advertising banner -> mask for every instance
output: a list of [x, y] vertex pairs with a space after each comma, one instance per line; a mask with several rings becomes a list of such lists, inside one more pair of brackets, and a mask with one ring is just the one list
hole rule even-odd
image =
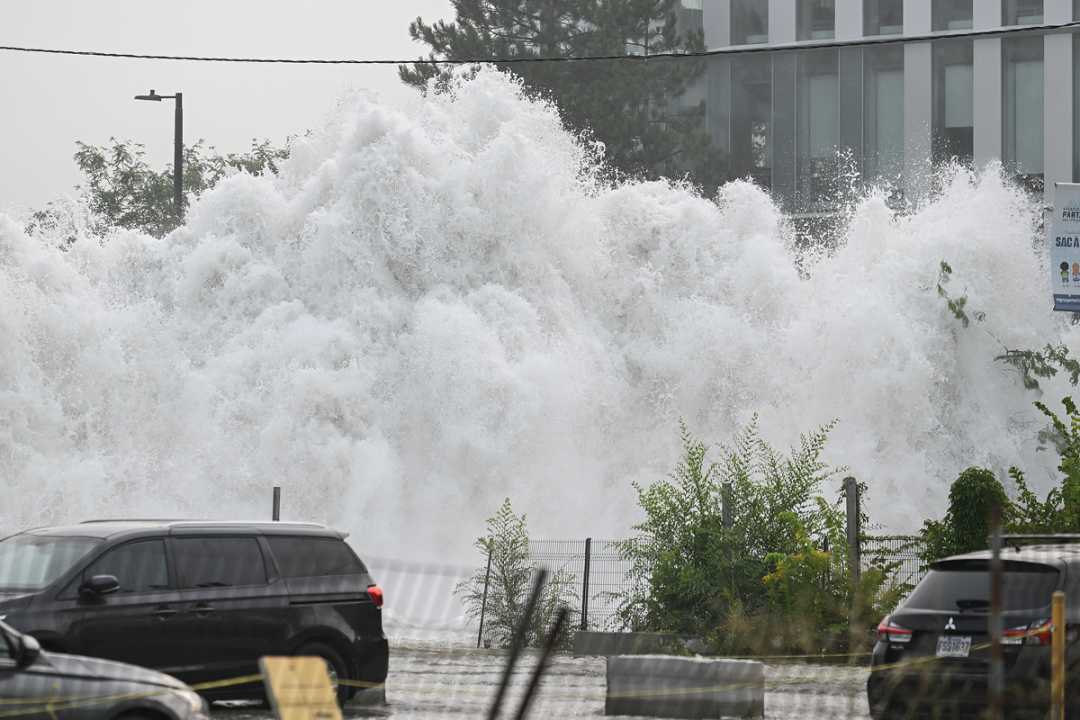
[[1055, 311], [1080, 312], [1080, 184], [1062, 183], [1055, 183], [1055, 203], [1052, 222], [1048, 225], [1048, 238], [1050, 247], [1051, 281]]

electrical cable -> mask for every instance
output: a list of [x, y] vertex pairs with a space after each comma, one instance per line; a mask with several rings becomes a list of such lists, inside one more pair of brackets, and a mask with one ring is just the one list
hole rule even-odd
[[714, 56], [752, 54], [804, 49], [817, 49], [909, 43], [948, 39], [972, 39], [1018, 35], [1036, 35], [1080, 30], [1080, 20], [1062, 23], [1021, 26], [986, 30], [937, 32], [915, 35], [880, 36], [850, 40], [840, 40], [737, 46], [694, 52], [665, 52], [646, 55], [642, 54], [596, 55], [572, 57], [548, 56], [454, 59], [421, 58], [407, 59], [311, 58], [288, 58], [181, 55], [64, 49], [9, 45], [0, 45], [0, 51], [41, 54], [119, 59], [254, 64], [334, 65], [477, 65], [488, 64], [507, 65], [550, 62], [563, 63], [606, 61], [640, 61], [687, 58], [705, 58]]

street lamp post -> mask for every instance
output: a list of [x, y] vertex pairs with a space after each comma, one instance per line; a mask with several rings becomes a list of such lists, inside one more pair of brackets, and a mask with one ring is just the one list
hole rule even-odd
[[180, 91], [172, 95], [159, 95], [151, 88], [149, 95], [136, 95], [134, 99], [159, 102], [164, 99], [175, 99], [174, 148], [173, 178], [174, 192], [174, 202], [175, 212], [178, 222], [182, 222], [184, 210], [183, 181], [183, 95]]

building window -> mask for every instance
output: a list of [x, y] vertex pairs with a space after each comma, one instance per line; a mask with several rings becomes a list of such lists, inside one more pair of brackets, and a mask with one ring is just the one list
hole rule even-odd
[[760, 0], [732, 0], [731, 11], [732, 44], [737, 45], [768, 43], [768, 3]]
[[796, 193], [803, 210], [811, 210], [835, 196], [839, 165], [838, 153], [840, 120], [839, 109], [838, 52], [832, 49], [805, 51], [798, 56], [796, 137], [797, 163]]
[[973, 44], [971, 40], [958, 39], [954, 40], [941, 40], [933, 42], [933, 80], [932, 84], [933, 104], [932, 114], [933, 140], [933, 160], [938, 163], [952, 161], [971, 162], [973, 158], [973, 93]]
[[1002, 25], [1007, 26], [1042, 24], [1044, 16], [1043, 0], [1003, 0], [1002, 7]]
[[835, 0], [798, 0], [797, 33], [797, 39], [801, 41], [808, 40], [826, 40], [835, 38]]
[[732, 167], [735, 177], [750, 177], [760, 186], [767, 188], [771, 185], [771, 118], [772, 104], [771, 59], [767, 54], [736, 57], [733, 62], [732, 133]]
[[[1074, 51], [1073, 74], [1073, 97], [1074, 139], [1073, 143], [1074, 161], [1074, 182], [1080, 182], [1080, 34], [1073, 34]], [[1080, 7], [1080, 0], [1075, 3]]]
[[1006, 168], [1035, 187], [1043, 172], [1044, 144], [1044, 113], [1043, 40], [1042, 36], [1006, 38], [1002, 43], [1004, 56], [1003, 129], [1004, 133], [1003, 158]]
[[865, 48], [863, 65], [864, 81], [863, 100], [864, 106], [863, 143], [864, 176], [871, 182], [898, 177], [902, 170], [904, 155], [904, 49], [900, 46], [888, 45]]
[[958, 30], [973, 29], [973, 5], [972, 0], [932, 0], [932, 30], [936, 32]]
[[903, 0], [864, 0], [864, 35], [868, 36], [901, 34], [903, 30]]

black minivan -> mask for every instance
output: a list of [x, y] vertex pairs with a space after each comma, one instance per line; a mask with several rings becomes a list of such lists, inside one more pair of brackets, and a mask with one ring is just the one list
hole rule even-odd
[[[316, 524], [280, 522], [214, 522], [138, 520], [110, 520], [30, 530], [0, 540], [0, 620], [37, 639], [44, 649], [111, 659], [159, 670], [194, 685], [258, 674], [258, 658], [268, 655], [317, 655], [326, 661], [342, 702], [358, 687], [382, 688], [388, 670], [388, 645], [382, 626], [383, 593], [341, 533]], [[261, 683], [250, 682], [205, 692], [212, 699], [261, 698]], [[339, 685], [338, 679], [355, 681]]]
[[[867, 689], [871, 714], [876, 720], [925, 716], [944, 717], [977, 713], [987, 706], [990, 662], [990, 552], [982, 551], [935, 561], [907, 599], [878, 626]], [[1012, 717], [1029, 709], [1034, 716], [1044, 716], [1050, 700], [1051, 595], [1058, 590], [1066, 592], [1066, 663], [1069, 716], [1080, 716], [1080, 648], [1076, 641], [1080, 627], [1080, 545], [1013, 546], [1002, 551], [1003, 570], [1002, 609], [1003, 626], [1004, 704]]]

